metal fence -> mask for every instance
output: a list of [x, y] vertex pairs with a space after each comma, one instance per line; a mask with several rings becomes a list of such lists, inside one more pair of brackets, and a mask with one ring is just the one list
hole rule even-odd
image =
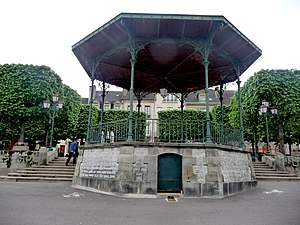
[[[206, 121], [190, 121], [166, 120], [162, 121], [155, 119], [148, 119], [146, 120], [138, 119], [133, 121], [132, 136], [134, 141], [155, 142], [182, 143], [202, 143], [206, 142]], [[99, 124], [100, 125], [91, 127], [90, 132], [90, 144], [109, 142], [107, 143], [126, 141], [128, 136], [128, 119], [124, 120]], [[211, 138], [213, 143], [235, 146], [239, 146], [239, 130], [227, 127], [215, 122], [211, 122]]]

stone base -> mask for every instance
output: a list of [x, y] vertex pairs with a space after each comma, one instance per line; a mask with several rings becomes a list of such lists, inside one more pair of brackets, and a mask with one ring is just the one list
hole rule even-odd
[[[140, 197], [145, 198], [150, 198], [157, 197], [159, 194], [156, 189], [153, 189], [149, 187], [145, 190], [142, 190], [141, 184], [125, 184], [123, 185], [115, 181], [110, 181], [100, 179], [90, 178], [74, 178], [72, 187], [101, 193], [103, 194], [119, 196], [125, 197], [127, 196], [139, 198]], [[221, 198], [232, 195], [249, 190], [257, 186], [257, 181], [256, 180], [252, 181], [239, 182], [225, 183], [207, 183], [195, 185], [197, 187], [189, 187], [189, 185], [185, 185], [185, 187], [181, 194], [181, 197], [204, 198]]]
[[218, 198], [224, 197], [256, 187], [257, 183], [253, 168], [251, 156], [249, 153], [238, 148], [209, 144], [195, 144], [129, 143], [117, 143], [108, 145], [105, 144], [85, 146], [80, 149], [80, 153], [73, 180], [73, 187], [79, 187], [120, 196], [136, 195], [137, 196], [156, 196], [160, 193], [170, 191], [161, 189], [164, 185], [159, 185], [159, 159], [162, 156], [176, 156], [180, 161], [179, 166], [168, 168], [169, 164], [164, 163], [162, 168], [167, 165], [167, 170], [177, 171], [181, 175], [178, 187], [174, 192], [180, 192], [183, 197]]

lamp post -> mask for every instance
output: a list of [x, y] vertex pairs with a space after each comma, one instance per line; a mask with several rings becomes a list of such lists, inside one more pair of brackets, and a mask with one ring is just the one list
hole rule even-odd
[[269, 142], [268, 125], [268, 109], [270, 109], [272, 115], [273, 113], [273, 115], [277, 114], [277, 109], [275, 108], [270, 108], [269, 106], [269, 102], [265, 100], [263, 100], [262, 103], [262, 105], [259, 110], [259, 114], [260, 116], [264, 116], [265, 117], [266, 127], [267, 146], [267, 154], [270, 155]]
[[[44, 108], [50, 109], [52, 112], [52, 118], [51, 116], [52, 123], [51, 127], [50, 142], [50, 147], [52, 147], [53, 137], [54, 126], [54, 122], [56, 111], [57, 111], [63, 107], [63, 102], [61, 101], [59, 101], [59, 96], [57, 94], [53, 94], [52, 99], [52, 105], [51, 102], [49, 100], [45, 100], [43, 104]], [[46, 142], [46, 146], [47, 148], [47, 144]]]
[[104, 111], [105, 97], [108, 93], [108, 89], [110, 88], [110, 85], [106, 83], [104, 82], [106, 81], [102, 81], [102, 83], [99, 83], [99, 85], [101, 90], [101, 94], [102, 100], [101, 98], [101, 103], [100, 107], [101, 105], [100, 120], [100, 141], [101, 143], [105, 141], [106, 140], [101, 140], [106, 138], [104, 138], [104, 135], [102, 135], [103, 117]]
[[223, 83], [220, 84], [220, 90], [219, 87], [216, 87], [215, 89], [216, 97], [218, 97], [220, 101], [221, 115], [221, 143], [225, 142], [224, 141], [224, 120], [223, 103], [223, 93], [224, 95]]

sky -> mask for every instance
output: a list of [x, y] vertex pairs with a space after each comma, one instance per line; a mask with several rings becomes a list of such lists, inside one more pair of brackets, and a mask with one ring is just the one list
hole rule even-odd
[[[72, 46], [89, 34], [122, 12], [131, 13], [153, 13], [176, 14], [209, 15], [222, 15], [258, 47], [262, 50], [262, 55], [241, 77], [242, 84], [261, 69], [300, 69], [300, 24], [300, 0], [167, 0], [39, 0], [0, 0], [0, 64], [20, 64], [46, 65], [56, 72], [62, 79], [63, 83], [75, 90], [83, 97], [88, 97], [88, 92], [91, 81], [72, 51]], [[226, 88], [235, 89], [234, 83]], [[121, 90], [113, 87], [112, 90]]]

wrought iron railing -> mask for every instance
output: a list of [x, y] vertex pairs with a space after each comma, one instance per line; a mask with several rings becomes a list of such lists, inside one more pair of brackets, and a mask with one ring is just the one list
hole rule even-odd
[[[132, 137], [134, 141], [157, 142], [198, 143], [202, 143], [206, 142], [206, 128], [207, 124], [206, 121], [182, 121], [174, 120], [162, 121], [155, 119], [145, 119], [147, 120], [138, 119], [133, 121]], [[107, 143], [126, 141], [128, 136], [128, 119], [124, 120], [99, 124], [100, 125], [91, 127], [90, 132], [90, 144], [109, 142]], [[239, 146], [239, 130], [227, 127], [215, 122], [211, 122], [211, 139], [213, 143], [235, 146]]]

